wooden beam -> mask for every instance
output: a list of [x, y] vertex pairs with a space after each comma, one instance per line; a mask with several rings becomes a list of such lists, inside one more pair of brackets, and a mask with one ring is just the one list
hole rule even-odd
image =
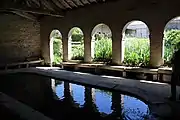
[[1, 10], [0, 8], [0, 12], [3, 13], [12, 13], [25, 18], [33, 21], [37, 21], [37, 18], [34, 16], [30, 14], [22, 12], [14, 11]]
[[55, 5], [56, 3], [56, 6], [60, 9], [65, 9], [65, 7], [61, 4], [63, 3], [61, 3], [57, 0], [51, 0]]
[[59, 2], [63, 4], [66, 8], [67, 10], [67, 8], [72, 9], [70, 5], [64, 0], [58, 0]]
[[79, 7], [71, 0], [66, 0], [66, 1], [72, 8], [75, 7]]
[[16, 11], [28, 13], [38, 14], [43, 15], [47, 15], [57, 17], [64, 17], [64, 12], [60, 12], [62, 13], [58, 12], [58, 13], [50, 11], [45, 10], [33, 9], [34, 8], [29, 9], [25, 9], [11, 8], [6, 8], [8, 9], [3, 9], [1, 10], [12, 11]]
[[91, 3], [87, 0], [82, 0], [80, 1], [84, 4], [89, 4]]
[[10, 11], [13, 13], [20, 16], [33, 21], [37, 21], [37, 18], [32, 15], [28, 13], [22, 12], [18, 11], [20, 12], [16, 11]]
[[84, 6], [81, 2], [80, 0], [72, 0], [79, 6]]

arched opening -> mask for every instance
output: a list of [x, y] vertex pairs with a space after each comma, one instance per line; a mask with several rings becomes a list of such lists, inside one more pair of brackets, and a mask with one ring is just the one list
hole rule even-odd
[[164, 64], [170, 66], [171, 66], [171, 61], [173, 54], [176, 50], [180, 48], [180, 46], [177, 46], [180, 44], [178, 44], [180, 41], [180, 17], [177, 17], [169, 21], [166, 25], [164, 29], [164, 37], [163, 41], [164, 45], [164, 53], [163, 51], [164, 55], [163, 53], [164, 59]]
[[63, 58], [62, 53], [63, 55], [62, 46], [62, 35], [59, 30], [53, 30], [50, 35], [50, 60], [51, 66], [54, 65], [60, 64], [61, 63]]
[[83, 33], [81, 29], [77, 27], [73, 27], [69, 32], [68, 37], [68, 47], [69, 57], [68, 55], [69, 60], [84, 60], [84, 37]]
[[144, 22], [140, 21], [132, 21], [128, 23], [127, 23], [124, 28], [122, 34], [123, 38], [123, 42], [121, 42], [125, 45], [121, 45], [125, 48], [123, 48], [124, 52], [123, 59], [123, 63], [128, 66], [147, 66], [149, 64], [150, 58], [150, 45], [149, 34], [149, 30], [147, 26]]
[[112, 60], [112, 33], [110, 29], [107, 25], [103, 24], [100, 24], [96, 25], [92, 31], [91, 35], [92, 39], [91, 44], [92, 58], [95, 60], [93, 61], [102, 62], [111, 62]]

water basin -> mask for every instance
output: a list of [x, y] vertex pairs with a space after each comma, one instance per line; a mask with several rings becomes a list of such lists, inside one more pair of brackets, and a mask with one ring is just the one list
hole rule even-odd
[[120, 92], [97, 88], [91, 86], [87, 86], [81, 85], [75, 83], [71, 83], [66, 80], [58, 80], [51, 78], [33, 74], [12, 74], [8, 75], [3, 75], [1, 78], [0, 90], [4, 93], [33, 108], [41, 112], [45, 115], [55, 120], [83, 119], [94, 119], [105, 120], [103, 119], [112, 120], [153, 120], [157, 119], [151, 114], [151, 110], [149, 109], [148, 105], [141, 100], [136, 98], [132, 96], [129, 96]]

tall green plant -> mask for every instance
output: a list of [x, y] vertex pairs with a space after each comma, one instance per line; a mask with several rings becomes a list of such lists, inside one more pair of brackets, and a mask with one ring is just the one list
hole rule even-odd
[[178, 44], [180, 41], [180, 30], [167, 30], [169, 31], [165, 31], [164, 36], [165, 43], [164, 54], [164, 60], [166, 65], [171, 65], [171, 61], [173, 54], [175, 51], [175, 50], [179, 48]]
[[95, 56], [94, 60], [97, 61], [110, 62], [112, 59], [112, 40], [108, 38], [104, 38], [106, 37], [99, 39], [101, 40], [96, 40], [95, 43]]
[[54, 38], [53, 43], [53, 49], [54, 59], [53, 63], [56, 64], [60, 64], [58, 63], [62, 62], [62, 40], [60, 39]]
[[124, 63], [125, 65], [134, 66], [148, 66], [150, 58], [150, 43], [148, 39], [136, 38], [126, 38], [125, 43], [125, 50]]
[[72, 46], [72, 60], [84, 60], [84, 45], [82, 42], [81, 44]]

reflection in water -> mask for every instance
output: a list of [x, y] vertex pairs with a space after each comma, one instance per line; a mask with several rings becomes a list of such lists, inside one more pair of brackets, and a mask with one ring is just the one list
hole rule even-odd
[[64, 97], [64, 82], [57, 83], [56, 81], [55, 94], [56, 92], [56, 94], [59, 99], [63, 99]]
[[118, 92], [113, 92], [112, 95], [112, 104], [111, 109], [113, 110], [112, 115], [114, 117], [118, 119], [122, 119], [123, 117], [122, 118], [123, 114], [122, 111], [123, 99], [124, 95], [120, 95], [120, 93]]
[[105, 118], [112, 120], [118, 120], [116, 119], [125, 120], [153, 120], [149, 117], [150, 111], [145, 103], [136, 98], [125, 95], [123, 95], [118, 92], [113, 92], [105, 90], [97, 89], [90, 87], [73, 84], [68, 82], [64, 82], [46, 77], [35, 75], [19, 75], [13, 74], [15, 75], [1, 76], [1, 81], [0, 88], [1, 92], [3, 92], [27, 104], [33, 108], [41, 112], [46, 115], [51, 117], [55, 120], [80, 119], [96, 119], [101, 120]]
[[123, 101], [124, 101], [123, 108], [123, 113], [126, 118], [134, 119], [143, 120], [147, 117], [148, 114], [149, 116], [149, 111], [148, 107], [145, 103], [141, 101], [136, 98], [128, 96], [124, 96]]
[[106, 116], [108, 115], [116, 119], [124, 119], [122, 118], [129, 120], [133, 119], [143, 120], [147, 118], [150, 113], [148, 106], [143, 102], [136, 98], [120, 94], [119, 92], [113, 92], [97, 89], [92, 88], [65, 82], [58, 82], [60, 83], [56, 84], [56, 95], [60, 98], [58, 99], [62, 100], [64, 96], [64, 99], [68, 99], [71, 104], [78, 104], [78, 107], [85, 109], [83, 110], [88, 110], [88, 112], [99, 112], [101, 115]]
[[88, 110], [88, 112], [94, 112], [92, 111], [97, 112], [97, 108], [95, 104], [95, 89], [94, 89], [90, 87], [85, 87], [85, 100], [84, 98], [85, 101], [84, 106], [85, 110]]
[[66, 104], [69, 106], [73, 106], [74, 104], [73, 98], [72, 95], [72, 88], [70, 83], [68, 82], [64, 82], [64, 99], [63, 100], [65, 103]]
[[76, 104], [78, 104], [79, 107], [82, 107], [84, 103], [84, 90], [85, 90], [83, 86], [80, 86], [75, 84], [71, 84], [72, 90], [72, 92], [73, 98]]
[[111, 102], [112, 96], [111, 95], [112, 93], [111, 92], [107, 92], [100, 90], [96, 90], [95, 94], [96, 98], [96, 102], [95, 102], [97, 106], [100, 113], [110, 114], [112, 111], [111, 106]]

